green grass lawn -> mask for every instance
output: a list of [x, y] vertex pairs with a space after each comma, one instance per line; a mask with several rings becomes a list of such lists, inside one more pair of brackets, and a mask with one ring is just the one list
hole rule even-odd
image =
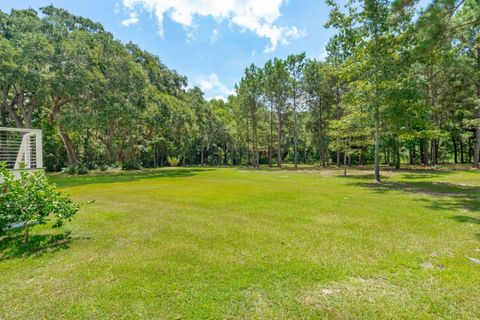
[[76, 218], [61, 229], [53, 230], [46, 225], [33, 228], [31, 244], [24, 247], [14, 235], [0, 241], [0, 319], [107, 319], [112, 318], [167, 319], [480, 319], [480, 265], [467, 258], [480, 259], [480, 171], [429, 170], [387, 172], [383, 184], [375, 184], [369, 171], [353, 170], [350, 177], [341, 177], [342, 171], [330, 170], [271, 170], [185, 168], [79, 177], [52, 176], [52, 180], [79, 201], [95, 203], [84, 206]]

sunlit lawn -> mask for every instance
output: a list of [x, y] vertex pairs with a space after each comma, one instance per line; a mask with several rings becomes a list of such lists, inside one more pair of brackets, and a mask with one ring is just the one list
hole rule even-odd
[[107, 319], [111, 318], [140, 319], [308, 319], [480, 319], [480, 265], [468, 258], [480, 259], [480, 171], [432, 171], [424, 170], [388, 172], [383, 184], [374, 184], [369, 171], [352, 171], [350, 177], [341, 177], [342, 171], [330, 170], [270, 170], [185, 168], [79, 177], [52, 176], [53, 181], [80, 202], [96, 201], [85, 206], [74, 220], [57, 231], [45, 226], [34, 228], [31, 244], [25, 247], [14, 238], [0, 240], [0, 319]]

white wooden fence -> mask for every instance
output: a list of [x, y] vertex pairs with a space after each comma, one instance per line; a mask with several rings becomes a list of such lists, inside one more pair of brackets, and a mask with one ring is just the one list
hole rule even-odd
[[5, 162], [8, 168], [13, 170], [26, 169], [43, 169], [43, 163], [42, 130], [33, 129], [24, 129], [0, 127], [0, 162]]

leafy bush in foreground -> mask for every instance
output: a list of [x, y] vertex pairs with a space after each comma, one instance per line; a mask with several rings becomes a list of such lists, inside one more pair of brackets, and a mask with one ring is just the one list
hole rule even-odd
[[29, 239], [29, 227], [34, 224], [45, 224], [51, 216], [55, 217], [54, 227], [60, 227], [64, 220], [69, 220], [79, 211], [79, 205], [73, 202], [68, 196], [57, 191], [55, 185], [49, 182], [45, 174], [41, 171], [30, 172], [24, 171], [20, 171], [20, 177], [15, 177], [13, 173], [6, 169], [4, 165], [0, 165], [0, 179], [4, 180], [0, 183], [0, 232], [3, 232], [9, 224], [21, 222], [24, 224], [24, 243], [27, 243]]

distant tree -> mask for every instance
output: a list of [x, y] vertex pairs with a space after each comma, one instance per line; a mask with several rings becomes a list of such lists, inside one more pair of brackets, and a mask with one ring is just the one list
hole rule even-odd
[[258, 129], [258, 116], [261, 105], [263, 78], [262, 70], [252, 64], [250, 67], [245, 70], [245, 74], [237, 88], [237, 95], [242, 106], [246, 109], [251, 121], [250, 121], [252, 129], [253, 153], [253, 166], [257, 168], [259, 167]]
[[273, 125], [273, 109], [276, 113], [277, 127], [277, 166], [282, 167], [282, 152], [283, 134], [286, 112], [287, 103], [289, 96], [289, 75], [287, 70], [285, 61], [276, 58], [272, 61], [268, 61], [264, 66], [265, 82], [265, 94], [271, 106], [270, 121], [270, 149], [269, 154], [272, 154], [273, 144], [273, 139], [272, 135]]
[[303, 91], [302, 82], [303, 84], [304, 71], [306, 63], [306, 57], [305, 53], [300, 53], [302, 54], [288, 56], [286, 61], [287, 69], [289, 73], [290, 77], [290, 94], [292, 102], [292, 106], [294, 126], [293, 130], [294, 132], [294, 165], [296, 169], [298, 166], [298, 130], [299, 132], [298, 123], [298, 114], [299, 108], [303, 99]]

